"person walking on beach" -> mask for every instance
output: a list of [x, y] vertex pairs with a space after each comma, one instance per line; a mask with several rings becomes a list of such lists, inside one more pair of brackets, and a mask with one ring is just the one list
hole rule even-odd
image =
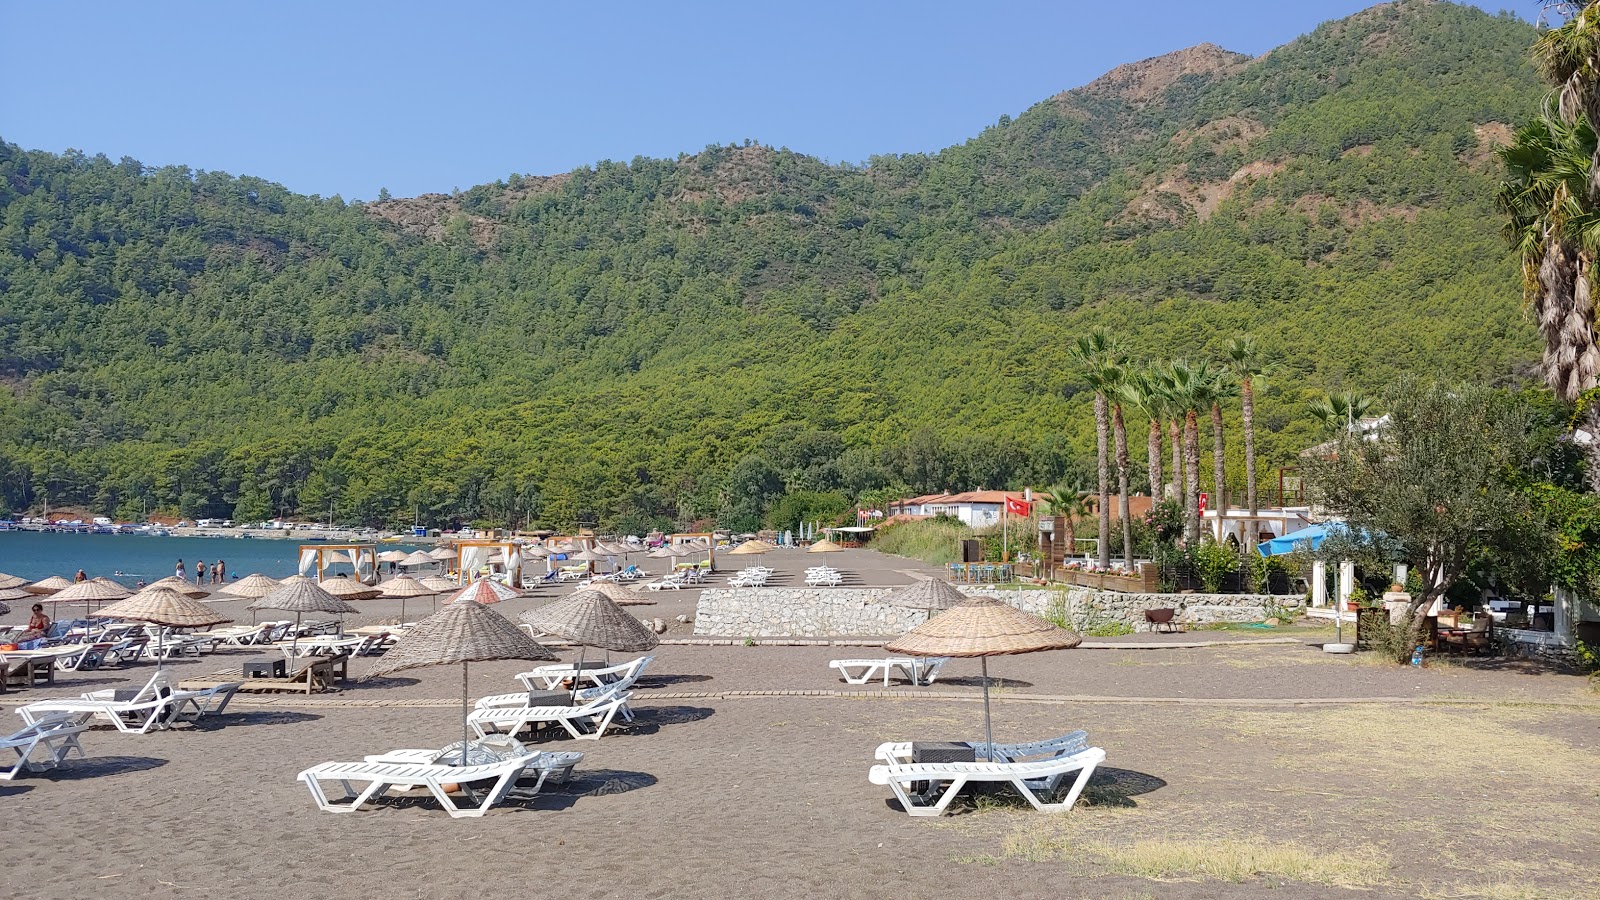
[[203, 560], [197, 560], [195, 564], [195, 582], [197, 586], [203, 584], [207, 567]]
[[181, 558], [177, 561], [175, 577], [180, 580], [186, 580], [188, 573], [183, 560]]

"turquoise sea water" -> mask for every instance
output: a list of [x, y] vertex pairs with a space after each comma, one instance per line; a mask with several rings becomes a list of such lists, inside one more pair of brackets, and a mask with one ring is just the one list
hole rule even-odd
[[[178, 558], [184, 560], [192, 579], [194, 561], [202, 558], [208, 565], [220, 559], [225, 562], [229, 580], [256, 572], [278, 579], [295, 573], [300, 540], [77, 534], [24, 532], [0, 532], [0, 572], [35, 580], [58, 574], [70, 579], [80, 567], [91, 577], [108, 576], [130, 587], [141, 579], [148, 583], [173, 574]], [[407, 545], [382, 545], [384, 549], [416, 549]]]

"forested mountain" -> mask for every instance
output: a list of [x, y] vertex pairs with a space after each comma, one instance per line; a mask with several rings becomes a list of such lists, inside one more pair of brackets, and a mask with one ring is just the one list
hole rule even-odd
[[1492, 144], [1535, 111], [1541, 90], [1525, 57], [1536, 32], [1524, 22], [1452, 4], [1405, 0], [1338, 21], [1256, 59], [1204, 45], [1120, 68], [937, 154], [878, 157], [855, 167], [750, 143], [664, 159], [607, 162], [554, 177], [514, 176], [460, 193], [362, 203], [298, 195], [258, 178], [0, 146], [0, 380], [0, 509], [75, 502], [124, 517], [155, 510], [246, 518], [335, 506], [340, 520], [534, 519], [560, 527], [589, 516], [623, 530], [716, 517], [748, 523], [786, 490], [856, 493], [900, 482], [916, 490], [1048, 483], [1092, 456], [1093, 418], [1065, 351], [1088, 326], [1107, 325], [1140, 356], [1211, 358], [1236, 334], [1251, 332], [1279, 364], [1257, 399], [1264, 488], [1300, 448], [1319, 439], [1305, 401], [1326, 390], [1374, 390], [1405, 369], [1504, 380], [1536, 359], [1536, 333], [1518, 310], [1518, 273], [1498, 233]]

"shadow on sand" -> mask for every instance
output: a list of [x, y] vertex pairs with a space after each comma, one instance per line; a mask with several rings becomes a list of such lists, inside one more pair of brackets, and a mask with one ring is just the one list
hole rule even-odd
[[71, 758], [55, 768], [39, 774], [44, 778], [54, 781], [69, 781], [146, 771], [167, 765], [169, 760], [147, 757], [123, 756], [92, 756], [84, 758]]

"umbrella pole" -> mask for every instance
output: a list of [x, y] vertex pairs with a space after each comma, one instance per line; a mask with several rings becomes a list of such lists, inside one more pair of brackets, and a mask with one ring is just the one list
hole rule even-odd
[[987, 657], [980, 657], [983, 683], [985, 730], [985, 745], [986, 761], [993, 761], [993, 750], [992, 727], [990, 710], [989, 681], [987, 670]]
[[300, 629], [301, 619], [302, 613], [297, 611], [295, 632], [292, 639], [292, 655], [297, 655], [298, 636]]
[[468, 706], [469, 700], [468, 675], [469, 663], [463, 660], [462, 679], [462, 700], [463, 734], [462, 751], [460, 765], [464, 768], [467, 764], [468, 743], [470, 739], [469, 730], [469, 717]]
[[571, 704], [577, 705], [577, 695], [579, 688], [580, 680], [586, 648], [586, 645], [580, 644], [580, 657], [575, 667], [572, 682], [572, 687]]
[[164, 639], [165, 627], [158, 623], [158, 662], [157, 669], [160, 670], [164, 661]]

